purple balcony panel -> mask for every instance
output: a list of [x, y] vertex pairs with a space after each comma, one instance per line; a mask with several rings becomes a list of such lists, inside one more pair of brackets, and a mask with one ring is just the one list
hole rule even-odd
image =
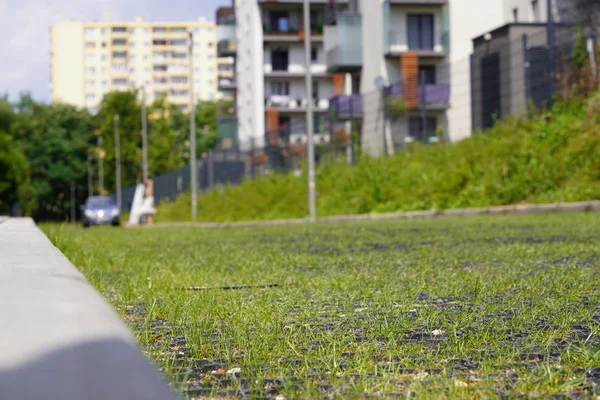
[[362, 117], [363, 113], [363, 99], [361, 95], [354, 94], [356, 95], [347, 95], [337, 96], [330, 99], [330, 108], [334, 108], [336, 117], [340, 119], [349, 119], [358, 118]]
[[386, 97], [389, 96], [401, 96], [403, 95], [402, 88], [402, 84], [399, 82], [395, 82], [397, 83], [393, 83], [389, 86], [384, 89], [384, 94]]
[[424, 97], [426, 105], [448, 105], [450, 97], [450, 86], [446, 84], [425, 84], [424, 87]]

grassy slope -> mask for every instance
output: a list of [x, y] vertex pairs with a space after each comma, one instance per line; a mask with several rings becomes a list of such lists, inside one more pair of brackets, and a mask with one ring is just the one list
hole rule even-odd
[[[590, 100], [590, 106], [585, 102], [575, 101], [555, 107], [547, 124], [544, 115], [531, 120], [512, 119], [497, 125], [485, 133], [457, 143], [428, 146], [415, 146], [410, 150], [385, 159], [364, 159], [353, 167], [343, 164], [330, 164], [319, 169], [317, 177], [319, 216], [346, 214], [499, 205], [528, 202], [576, 201], [600, 198], [600, 121], [594, 112], [599, 111], [598, 100]], [[295, 177], [291, 175], [277, 175], [246, 182], [237, 188], [221, 188], [199, 199], [199, 219], [205, 221], [236, 221], [302, 217], [306, 215], [306, 177]], [[157, 219], [164, 221], [189, 221], [189, 196], [184, 196], [173, 203], [160, 205]]]
[[[159, 228], [140, 230], [115, 229], [108, 227], [87, 230], [69, 229], [57, 233], [52, 226], [50, 237], [133, 327], [139, 341], [174, 381], [213, 398], [233, 398], [229, 395], [242, 388], [256, 396], [315, 399], [337, 394], [344, 399], [366, 398], [357, 392], [392, 399], [391, 393], [412, 393], [414, 399], [459, 399], [498, 398], [503, 394], [534, 396], [539, 394], [580, 392], [600, 382], [599, 376], [585, 376], [590, 367], [600, 367], [598, 263], [600, 255], [599, 214], [454, 219], [221, 230]], [[258, 285], [277, 283], [288, 285], [280, 288], [191, 291], [183, 289], [192, 286]], [[230, 379], [222, 372], [241, 367], [241, 380]]]

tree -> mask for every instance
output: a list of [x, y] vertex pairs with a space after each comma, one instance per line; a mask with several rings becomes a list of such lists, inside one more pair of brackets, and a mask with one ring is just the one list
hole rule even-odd
[[0, 214], [11, 214], [14, 205], [18, 204], [22, 212], [26, 215], [30, 214], [33, 203], [33, 189], [30, 183], [29, 170], [25, 156], [8, 134], [0, 130]]
[[119, 115], [120, 153], [122, 181], [123, 188], [133, 185], [142, 180], [142, 148], [141, 125], [141, 107], [137, 99], [137, 91], [130, 91], [126, 92], [114, 92], [106, 94], [100, 105], [98, 117], [100, 128], [98, 134], [103, 138], [104, 158], [104, 173], [105, 191], [112, 192], [116, 189], [115, 170], [114, 122], [115, 115]]
[[12, 129], [14, 138], [20, 145], [29, 161], [31, 182], [35, 193], [34, 217], [38, 219], [64, 219], [69, 216], [71, 205], [70, 199], [71, 183], [76, 183], [76, 201], [81, 204], [87, 194], [87, 156], [90, 146], [91, 134], [95, 129], [95, 120], [90, 114], [75, 107], [63, 104], [48, 105], [34, 102], [25, 94], [16, 107], [20, 112], [16, 113]]

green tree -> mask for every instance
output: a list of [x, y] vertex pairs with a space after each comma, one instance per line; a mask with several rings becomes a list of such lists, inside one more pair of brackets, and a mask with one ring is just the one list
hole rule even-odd
[[10, 214], [13, 206], [18, 203], [22, 212], [26, 215], [30, 214], [33, 203], [33, 189], [30, 183], [29, 170], [26, 158], [20, 149], [13, 141], [9, 135], [0, 130], [0, 214]]
[[69, 216], [71, 205], [70, 200], [71, 182], [76, 183], [76, 201], [79, 205], [87, 196], [87, 156], [90, 146], [91, 133], [95, 128], [94, 118], [90, 114], [75, 107], [63, 104], [48, 105], [34, 102], [28, 95], [23, 95], [15, 108], [19, 111], [15, 116], [12, 126], [13, 137], [20, 145], [29, 161], [31, 182], [35, 193], [34, 217], [38, 219], [63, 219]]
[[115, 172], [114, 119], [115, 115], [119, 115], [120, 153], [121, 164], [122, 184], [124, 188], [133, 185], [142, 180], [142, 151], [141, 122], [141, 109], [136, 90], [126, 92], [114, 92], [106, 94], [100, 105], [98, 116], [100, 128], [99, 135], [103, 138], [104, 158], [104, 173], [105, 191], [113, 193], [116, 187]]

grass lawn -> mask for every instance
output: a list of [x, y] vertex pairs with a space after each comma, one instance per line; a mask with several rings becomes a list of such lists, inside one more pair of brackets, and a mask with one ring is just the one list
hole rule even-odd
[[95, 228], [89, 230], [45, 227], [51, 239], [115, 307], [132, 328], [143, 348], [170, 380], [190, 398], [210, 396], [214, 398], [334, 398], [397, 397], [410, 394], [416, 398], [487, 398], [560, 394], [593, 398], [600, 379], [600, 215], [596, 214], [494, 217], [349, 224], [214, 230], [162, 228], [139, 229]]

